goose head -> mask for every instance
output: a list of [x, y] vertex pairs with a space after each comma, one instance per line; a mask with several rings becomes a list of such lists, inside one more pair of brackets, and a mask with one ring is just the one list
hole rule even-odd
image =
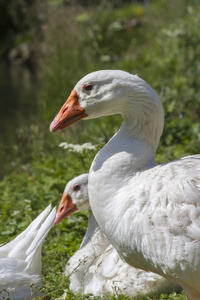
[[56, 215], [56, 220], [55, 218], [54, 225], [58, 225], [61, 221], [73, 213], [77, 211], [82, 211], [91, 209], [90, 208], [88, 194], [88, 174], [83, 174], [68, 182], [63, 193]]
[[[121, 114], [124, 120], [124, 124], [128, 130], [133, 132], [136, 138], [139, 136], [151, 141], [157, 146], [159, 140], [163, 129], [164, 119], [164, 115], [162, 105], [158, 96], [154, 90], [142, 79], [136, 75], [133, 75], [127, 72], [119, 70], [101, 70], [89, 74], [82, 78], [75, 86], [68, 99], [50, 125], [50, 131], [57, 132], [82, 119], [90, 119], [117, 114]], [[151, 131], [151, 138], [148, 137]]]

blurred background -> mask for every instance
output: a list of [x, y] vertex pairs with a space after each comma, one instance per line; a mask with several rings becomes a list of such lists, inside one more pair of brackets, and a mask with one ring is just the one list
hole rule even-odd
[[[23, 229], [50, 201], [57, 206], [66, 182], [83, 172], [87, 172], [96, 151], [86, 151], [82, 153], [73, 153], [58, 146], [62, 142], [81, 144], [89, 141], [98, 146], [97, 150], [108, 141], [121, 124], [121, 116], [114, 116], [78, 123], [57, 134], [49, 133], [49, 124], [65, 101], [78, 80], [89, 72], [101, 69], [121, 69], [140, 76], [150, 84], [159, 95], [165, 109], [165, 127], [157, 154], [157, 163], [163, 162], [190, 154], [199, 153], [200, 134], [200, 0], [102, 0], [98, 1], [84, 0], [0, 0], [0, 167], [0, 213], [1, 229], [0, 242], [9, 240]], [[55, 290], [55, 282], [59, 280], [54, 273], [57, 269], [62, 273], [66, 260], [78, 247], [87, 226], [87, 214], [83, 214], [78, 217], [72, 217], [52, 233], [51, 240], [46, 248], [44, 275], [46, 279], [46, 291]], [[61, 247], [54, 251], [62, 237]], [[52, 272], [50, 271], [49, 256], [52, 260]], [[22, 212], [17, 214], [13, 217], [13, 210]], [[25, 206], [25, 199], [32, 201]], [[65, 248], [62, 244], [65, 239]], [[62, 292], [62, 287], [58, 294]]]
[[[178, 143], [191, 143], [190, 138], [191, 132], [185, 133], [192, 124], [192, 132], [196, 134], [196, 138], [200, 139], [199, 126], [199, 100], [200, 52], [199, 24], [200, 20], [200, 5], [198, 0], [157, 1], [117, 0], [108, 1], [76, 0], [30, 0], [0, 0], [0, 26], [1, 30], [0, 41], [0, 118], [1, 138], [0, 161], [1, 165], [0, 178], [20, 165], [29, 161], [42, 150], [48, 151], [55, 139], [48, 131], [49, 124], [75, 84], [81, 77], [92, 71], [100, 69], [122, 69], [142, 77], [158, 92], [165, 107], [166, 117], [166, 128], [161, 142], [168, 146]], [[69, 129], [67, 133], [61, 133], [60, 138], [64, 136], [68, 141], [72, 138], [77, 142], [83, 142], [83, 137], [78, 130], [73, 136], [69, 135], [73, 129]], [[109, 130], [101, 128], [102, 138], [109, 139]]]

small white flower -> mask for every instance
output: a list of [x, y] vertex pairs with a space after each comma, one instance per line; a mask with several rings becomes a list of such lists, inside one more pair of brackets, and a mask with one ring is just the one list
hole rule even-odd
[[25, 199], [24, 202], [31, 203], [31, 200], [27, 199]]
[[64, 143], [59, 144], [59, 147], [63, 147], [65, 149], [69, 150], [70, 152], [83, 153], [84, 150], [96, 150], [97, 148], [97, 146], [92, 144], [92, 143], [88, 142], [90, 143], [85, 143], [81, 145], [79, 144], [71, 144], [66, 142], [62, 142]]
[[27, 211], [32, 211], [32, 209], [30, 205], [29, 204], [25, 206], [27, 207], [25, 207]]
[[19, 214], [21, 212], [17, 210], [14, 210], [11, 215], [11, 216], [15, 216]]
[[7, 288], [7, 292], [14, 292], [15, 290], [15, 288]]
[[181, 36], [185, 34], [184, 30], [180, 29], [178, 29], [172, 30], [166, 29], [163, 30], [164, 34], [165, 34], [169, 37], [173, 38], [174, 37]]

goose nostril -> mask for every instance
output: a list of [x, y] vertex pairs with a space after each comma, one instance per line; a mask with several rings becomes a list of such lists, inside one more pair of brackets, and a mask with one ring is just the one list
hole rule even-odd
[[67, 109], [68, 111], [68, 106], [64, 108], [62, 112], [63, 115]]
[[60, 209], [60, 212], [62, 212], [64, 208], [64, 207], [63, 205]]

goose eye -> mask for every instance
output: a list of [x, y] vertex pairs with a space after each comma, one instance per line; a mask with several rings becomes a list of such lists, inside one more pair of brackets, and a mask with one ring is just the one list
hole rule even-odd
[[93, 89], [93, 86], [90, 84], [84, 84], [82, 88], [83, 89], [87, 91], [89, 91]]
[[80, 190], [80, 185], [75, 185], [74, 187], [73, 185], [73, 190], [76, 191]]

